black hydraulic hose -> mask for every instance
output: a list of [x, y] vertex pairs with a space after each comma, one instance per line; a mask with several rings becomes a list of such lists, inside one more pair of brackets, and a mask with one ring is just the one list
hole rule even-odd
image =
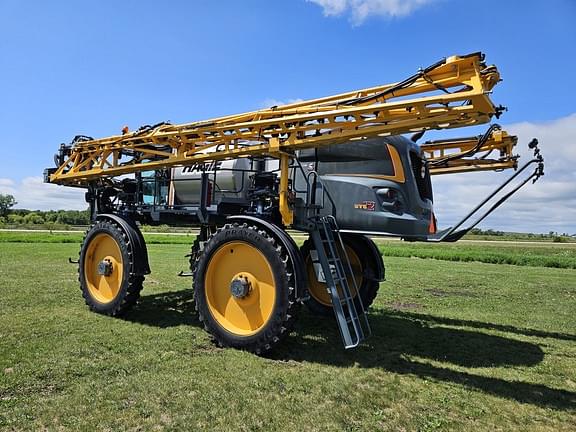
[[475, 154], [487, 141], [491, 135], [494, 130], [501, 130], [501, 126], [498, 124], [492, 124], [484, 134], [478, 138], [477, 144], [471, 149], [465, 152], [452, 155], [446, 157], [436, 161], [429, 161], [428, 164], [432, 166], [436, 166], [444, 164], [452, 160], [462, 159], [463, 158]]
[[134, 134], [134, 136], [137, 136], [147, 132], [155, 129], [161, 126], [167, 125], [171, 125], [171, 123], [169, 122], [160, 122], [153, 125], [144, 125], [139, 128]]
[[446, 63], [446, 57], [436, 63], [420, 71], [390, 88], [382, 91], [373, 95], [355, 98], [339, 103], [339, 105], [352, 105], [356, 103], [364, 103], [393, 93], [398, 90], [402, 89], [411, 85], [415, 82], [420, 78], [427, 76], [427, 73], [442, 65]]
[[73, 139], [71, 143], [71, 144], [75, 144], [77, 143], [90, 141], [94, 140], [94, 138], [89, 136], [83, 135], [76, 135]]

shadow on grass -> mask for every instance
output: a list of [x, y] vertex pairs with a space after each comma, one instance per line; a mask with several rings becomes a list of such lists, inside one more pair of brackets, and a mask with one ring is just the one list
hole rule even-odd
[[194, 306], [193, 293], [192, 289], [155, 294], [143, 295], [136, 306], [121, 318], [127, 321], [137, 322], [143, 324], [163, 328], [173, 327], [181, 325], [185, 325], [200, 326]]
[[[493, 395], [540, 406], [558, 409], [576, 409], [576, 393], [552, 388], [543, 385], [484, 376], [429, 364], [426, 359], [451, 364], [457, 367], [480, 368], [519, 366], [529, 367], [537, 365], [543, 360], [544, 354], [541, 348], [536, 344], [472, 330], [445, 327], [441, 325], [462, 326], [507, 332], [515, 334], [571, 340], [572, 336], [474, 321], [454, 320], [430, 315], [399, 311], [374, 311], [369, 314], [373, 334], [360, 348], [348, 351], [343, 350], [335, 320], [328, 318], [316, 318], [303, 309], [294, 332], [272, 352], [270, 359], [304, 361], [340, 367], [355, 365], [368, 368], [379, 368], [395, 373], [419, 376], [423, 378], [455, 383]], [[181, 325], [199, 326], [194, 307], [192, 290], [144, 295], [136, 308], [125, 316], [125, 320], [163, 328]], [[411, 356], [420, 358], [425, 361], [412, 361]]]
[[[544, 385], [484, 376], [430, 364], [426, 360], [440, 361], [460, 367], [473, 368], [507, 367], [514, 366], [527, 367], [539, 364], [545, 355], [537, 344], [471, 330], [435, 326], [449, 323], [438, 317], [398, 311], [390, 312], [375, 311], [368, 314], [373, 334], [356, 350], [344, 351], [334, 320], [317, 318], [303, 312], [294, 332], [289, 339], [276, 349], [271, 358], [278, 360], [306, 361], [341, 367], [355, 365], [368, 368], [381, 368], [391, 372], [458, 384], [493, 395], [535, 405], [557, 409], [576, 409], [576, 393], [564, 390], [551, 388]], [[513, 333], [525, 334], [520, 330], [509, 326], [499, 326], [473, 321], [474, 327], [501, 330], [505, 327]], [[420, 358], [424, 361], [413, 360], [411, 356]], [[464, 321], [456, 320], [462, 326]]]
[[527, 336], [531, 336], [545, 338], [551, 338], [561, 340], [576, 341], [576, 335], [572, 334], [535, 330], [537, 329], [520, 328], [508, 325], [505, 325], [468, 320], [455, 319], [442, 317], [438, 317], [426, 314], [402, 312], [403, 316], [408, 317], [412, 319], [425, 320], [433, 323], [446, 325], [468, 327], [499, 331]]

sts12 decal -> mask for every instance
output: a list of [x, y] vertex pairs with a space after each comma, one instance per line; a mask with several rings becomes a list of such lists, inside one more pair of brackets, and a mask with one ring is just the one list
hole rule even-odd
[[354, 208], [356, 209], [363, 210], [371, 211], [375, 211], [376, 203], [373, 201], [363, 201], [362, 203], [358, 203], [354, 204]]

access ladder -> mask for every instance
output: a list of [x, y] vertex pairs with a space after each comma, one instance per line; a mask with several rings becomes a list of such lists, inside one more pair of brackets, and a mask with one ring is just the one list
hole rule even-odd
[[335, 315], [344, 346], [347, 349], [356, 347], [372, 333], [359, 292], [359, 288], [355, 279], [349, 259], [338, 227], [335, 218], [330, 216], [318, 216], [315, 221], [317, 226], [310, 232], [317, 254], [317, 260], [312, 256], [313, 264], [320, 264], [328, 292], [331, 298]]

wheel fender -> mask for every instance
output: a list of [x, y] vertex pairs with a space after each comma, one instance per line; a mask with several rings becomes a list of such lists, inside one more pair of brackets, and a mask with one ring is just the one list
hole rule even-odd
[[376, 265], [377, 273], [374, 277], [375, 280], [379, 282], [385, 281], [385, 268], [382, 256], [382, 254], [374, 242], [369, 237], [362, 235], [360, 237], [365, 245], [371, 256], [373, 261]]
[[126, 217], [115, 214], [98, 214], [96, 219], [108, 219], [119, 225], [126, 234], [132, 246], [132, 252], [134, 255], [133, 265], [131, 270], [133, 274], [140, 275], [150, 274], [151, 272], [149, 264], [146, 244], [143, 235], [134, 221]]
[[226, 219], [229, 221], [238, 222], [243, 221], [252, 223], [267, 230], [278, 241], [284, 246], [287, 251], [294, 266], [296, 290], [296, 298], [300, 301], [306, 300], [308, 297], [308, 286], [307, 275], [305, 269], [304, 260], [297, 245], [293, 239], [288, 235], [284, 229], [270, 222], [251, 216], [231, 216]]

